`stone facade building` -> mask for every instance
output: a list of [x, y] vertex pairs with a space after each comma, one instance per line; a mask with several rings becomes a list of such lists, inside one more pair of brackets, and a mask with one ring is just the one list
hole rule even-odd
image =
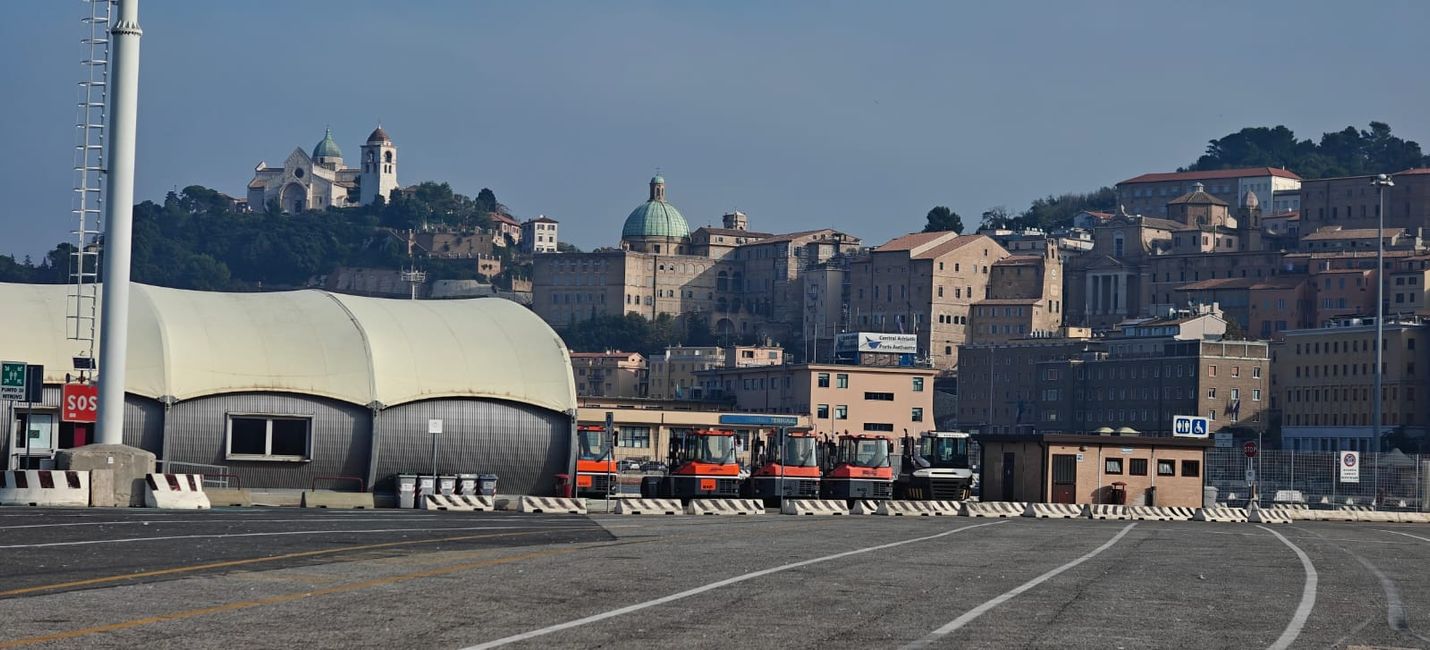
[[1247, 192], [1254, 192], [1262, 199], [1270, 201], [1276, 192], [1295, 190], [1302, 186], [1301, 178], [1288, 170], [1267, 167], [1204, 171], [1144, 174], [1121, 182], [1116, 185], [1118, 204], [1129, 213], [1170, 219], [1169, 202], [1193, 190], [1193, 184], [1201, 183], [1209, 194], [1228, 205], [1242, 206]]
[[521, 223], [521, 232], [520, 241], [523, 252], [531, 254], [555, 253], [558, 249], [558, 230], [559, 222], [543, 215]]
[[1062, 259], [1056, 239], [1043, 239], [1043, 246], [1032, 254], [1019, 254], [1001, 259], [992, 265], [988, 285], [988, 298], [975, 303], [971, 309], [967, 339], [971, 343], [989, 343], [1033, 336], [1052, 336], [1062, 326], [1065, 306], [1063, 299], [1064, 277]]
[[634, 352], [609, 351], [592, 353], [574, 352], [570, 353], [578, 396], [629, 398], [644, 398], [647, 393], [647, 362], [642, 354]]
[[380, 197], [386, 200], [394, 189], [398, 189], [396, 147], [380, 125], [369, 136], [361, 148], [360, 167], [347, 167], [340, 150], [329, 129], [310, 155], [301, 148], [294, 149], [279, 167], [271, 167], [261, 161], [255, 168], [253, 179], [248, 184], [247, 201], [251, 210], [263, 210], [269, 204], [276, 203], [282, 211], [292, 213], [308, 210], [323, 210], [329, 207], [347, 207], [374, 203]]
[[[1300, 190], [1301, 232], [1311, 233], [1325, 226], [1339, 226], [1345, 229], [1377, 228], [1379, 211], [1379, 192], [1371, 183], [1375, 175], [1358, 176], [1330, 178], [1305, 181]], [[1430, 168], [1415, 168], [1392, 174], [1394, 186], [1385, 189], [1386, 216], [1384, 225], [1388, 228], [1403, 228], [1412, 233], [1421, 228], [1430, 227]]]

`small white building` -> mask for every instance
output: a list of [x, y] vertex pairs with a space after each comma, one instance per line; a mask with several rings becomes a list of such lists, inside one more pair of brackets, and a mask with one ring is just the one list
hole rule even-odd
[[550, 253], [557, 252], [558, 234], [558, 222], [543, 215], [538, 216], [521, 224], [521, 242], [523, 251], [531, 254]]
[[369, 136], [361, 149], [361, 167], [346, 167], [342, 154], [329, 129], [310, 155], [300, 148], [295, 148], [279, 167], [271, 167], [261, 161], [255, 168], [254, 176], [248, 185], [247, 201], [251, 210], [260, 211], [274, 201], [282, 212], [296, 213], [308, 210], [321, 210], [331, 207], [347, 207], [374, 203], [379, 195], [386, 201], [392, 190], [398, 188], [396, 147], [380, 125]]

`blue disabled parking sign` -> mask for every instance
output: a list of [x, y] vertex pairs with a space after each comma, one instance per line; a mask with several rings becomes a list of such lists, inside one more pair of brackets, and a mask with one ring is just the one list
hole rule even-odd
[[1210, 432], [1210, 420], [1204, 417], [1177, 415], [1173, 417], [1173, 436], [1206, 438]]

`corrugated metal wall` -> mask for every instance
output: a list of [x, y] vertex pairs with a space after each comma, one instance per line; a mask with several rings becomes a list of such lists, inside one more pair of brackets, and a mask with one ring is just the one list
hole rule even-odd
[[[158, 402], [134, 395], [126, 395], [124, 415], [124, 444], [144, 449], [159, 455], [161, 451], [163, 428], [163, 407]], [[15, 424], [14, 413], [24, 414], [25, 403], [14, 403], [13, 414], [10, 402], [0, 401], [0, 440], [14, 440], [13, 428]], [[43, 391], [44, 401], [33, 405], [34, 410], [55, 414], [57, 425], [62, 388], [58, 385], [47, 385]], [[93, 442], [93, 428], [89, 442]]]
[[[314, 478], [322, 476], [351, 476], [366, 479], [371, 445], [371, 416], [369, 410], [353, 405], [322, 398], [284, 394], [238, 393], [199, 398], [174, 404], [169, 411], [166, 429], [168, 437], [168, 460], [180, 463], [194, 463], [228, 466], [230, 473], [240, 475], [243, 487], [296, 488], [309, 489]], [[260, 461], [240, 461], [226, 459], [227, 418], [229, 413], [303, 416], [312, 418], [312, 456], [310, 462]], [[325, 480], [319, 488], [353, 489], [354, 484], [336, 484]]]
[[554, 475], [569, 472], [570, 417], [566, 415], [522, 404], [478, 399], [441, 399], [405, 404], [387, 409], [380, 414], [377, 425], [378, 450], [375, 476], [380, 489], [391, 490], [391, 478], [398, 473], [431, 473], [431, 437], [428, 433], [428, 419], [443, 419], [443, 433], [438, 436], [438, 474], [489, 473], [498, 475], [498, 491], [509, 494], [554, 495]]

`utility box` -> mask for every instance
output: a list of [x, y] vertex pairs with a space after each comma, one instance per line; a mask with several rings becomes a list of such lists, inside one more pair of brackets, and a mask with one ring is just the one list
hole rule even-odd
[[399, 474], [396, 479], [396, 483], [399, 508], [411, 509], [416, 507], [416, 501], [417, 475], [413, 474]]
[[492, 474], [481, 474], [478, 479], [478, 491], [481, 496], [492, 496], [496, 495], [498, 475]]
[[440, 495], [450, 496], [456, 494], [457, 476], [453, 475], [444, 475], [438, 477], [438, 491]]
[[456, 474], [457, 484], [457, 488], [456, 492], [458, 495], [471, 496], [477, 495], [479, 474]]

